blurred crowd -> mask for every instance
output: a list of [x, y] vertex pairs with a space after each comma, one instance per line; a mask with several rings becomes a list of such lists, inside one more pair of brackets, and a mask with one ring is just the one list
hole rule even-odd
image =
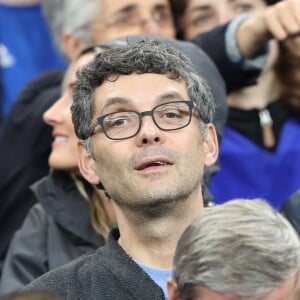
[[[253, 249], [260, 243], [278, 244], [278, 254], [286, 253], [291, 248], [280, 248], [283, 243], [275, 239], [278, 228], [292, 225], [286, 229], [298, 252], [300, 247], [295, 238], [300, 232], [300, 0], [294, 0], [81, 0], [0, 0], [0, 222], [0, 295], [8, 294], [2, 299], [53, 299], [51, 294], [40, 295], [16, 293], [41, 276], [105, 245], [116, 228], [120, 227], [121, 237], [131, 230], [121, 231], [127, 210], [135, 211], [134, 205], [126, 207], [121, 205], [114, 189], [120, 189], [124, 195], [128, 193], [123, 178], [128, 176], [112, 164], [113, 176], [108, 176], [96, 163], [101, 179], [93, 177], [78, 157], [84, 155], [80, 145], [84, 144], [93, 159], [98, 163], [95, 150], [84, 133], [84, 128], [76, 127], [85, 118], [90, 120], [86, 113], [76, 119], [75, 94], [82, 97], [89, 86], [82, 84], [80, 92], [75, 83], [79, 73], [90, 79], [92, 88], [102, 85], [102, 81], [83, 67], [94, 63], [95, 59], [127, 44], [154, 39], [164, 44], [173, 46], [187, 56], [199, 76], [207, 83], [215, 105], [215, 115], [211, 122], [216, 130], [217, 149], [212, 151], [217, 158], [198, 170], [201, 177], [201, 207], [208, 211], [224, 207], [224, 218], [228, 218], [228, 224], [221, 222], [218, 226], [238, 227], [230, 233], [233, 237], [242, 230], [249, 231], [249, 242], [259, 226], [270, 229], [267, 206], [279, 219], [274, 222], [274, 239], [258, 239]], [[216, 288], [204, 279], [199, 279], [209, 291], [193, 292], [209, 296], [210, 290], [218, 294], [211, 294], [213, 300], [268, 299], [277, 300], [298, 299], [295, 292], [276, 297], [274, 291], [284, 282], [273, 275], [274, 279], [259, 277], [261, 287], [265, 285], [264, 298], [250, 298], [252, 289], [244, 293], [226, 289], [224, 276], [215, 277], [216, 283], [224, 281], [225, 288]], [[138, 130], [125, 137], [106, 128], [107, 116], [116, 113], [108, 110], [109, 114], [97, 118], [90, 135], [100, 126], [104, 137], [116, 143], [128, 138], [135, 138], [141, 128], [141, 118], [150, 115], [150, 111], [137, 112], [140, 122]], [[189, 272], [179, 264], [172, 281], [165, 282], [164, 297], [171, 299], [199, 299], [189, 296], [185, 288], [177, 292], [181, 272]], [[226, 205], [233, 203], [232, 210], [236, 209], [233, 199], [243, 199], [237, 214], [249, 213], [249, 218], [234, 220], [234, 215], [226, 214]], [[250, 210], [264, 212], [265, 224], [257, 222], [255, 229], [236, 225], [255, 220]], [[193, 231], [182, 243], [176, 254], [175, 268], [188, 242], [192, 244]], [[153, 121], [159, 129], [169, 131], [156, 118], [155, 112], [160, 113], [158, 104], [151, 112]], [[126, 85], [128, 91], [143, 89], [137, 82]], [[111, 82], [118, 88], [119, 77], [112, 72]], [[221, 250], [229, 240], [216, 241]], [[268, 204], [250, 207], [258, 199]], [[254, 262], [266, 269], [270, 266], [258, 260]], [[208, 229], [199, 233], [205, 242]], [[214, 251], [205, 249], [202, 253], [208, 257]], [[293, 279], [293, 291], [297, 290], [298, 280]], [[220, 221], [223, 215], [216, 210], [216, 218]], [[295, 275], [291, 265], [285, 264], [286, 268]], [[300, 255], [296, 279], [300, 276]], [[235, 247], [234, 251], [243, 251], [246, 242], [241, 248]], [[234, 273], [228, 268], [228, 276], [235, 277]], [[284, 280], [290, 279], [290, 273], [285, 273]], [[220, 238], [216, 230], [210, 235]], [[196, 216], [190, 212], [190, 222]], [[164, 63], [153, 60], [152, 65]], [[143, 223], [137, 216], [136, 224]], [[251, 257], [255, 252], [244, 252]], [[93, 114], [96, 108], [92, 107], [89, 112]], [[165, 165], [159, 161], [152, 165]], [[192, 176], [192, 169], [185, 176]], [[124, 236], [120, 241], [126, 245]], [[185, 230], [179, 227], [178, 234]], [[212, 219], [212, 226], [218, 222]], [[293, 262], [295, 268], [296, 252]], [[100, 61], [102, 66], [107, 60]]]

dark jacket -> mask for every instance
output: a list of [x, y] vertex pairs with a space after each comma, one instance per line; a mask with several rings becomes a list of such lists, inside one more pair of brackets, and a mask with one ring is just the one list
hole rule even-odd
[[131, 259], [118, 244], [119, 232], [117, 229], [111, 231], [107, 244], [103, 247], [72, 262], [56, 270], [50, 272], [44, 275], [30, 284], [26, 289], [30, 289], [34, 288], [50, 290], [62, 296], [67, 300], [74, 300], [78, 299], [83, 300], [91, 299], [104, 300], [120, 299], [133, 300], [152, 300], [165, 299], [162, 289]]
[[14, 233], [21, 225], [25, 217], [29, 210], [36, 201], [29, 189], [31, 184], [49, 173], [48, 158], [51, 147], [51, 128], [42, 121], [42, 114], [60, 97], [60, 88], [63, 72], [61, 71], [52, 71], [44, 74], [38, 77], [29, 84], [23, 91], [15, 103], [10, 113], [3, 122], [0, 127], [0, 200], [1, 198], [0, 208], [0, 275], [7, 248]]
[[[83, 254], [93, 250], [104, 244], [103, 238], [95, 232], [90, 223], [89, 206], [88, 202], [82, 197], [69, 173], [59, 171], [55, 171], [37, 183], [33, 185], [33, 191], [39, 203], [33, 206], [25, 220], [23, 226], [18, 230], [13, 238], [4, 264], [0, 286], [0, 292], [5, 293], [22, 287], [43, 274], [66, 263], [67, 263]], [[92, 193], [92, 187], [87, 192]]]

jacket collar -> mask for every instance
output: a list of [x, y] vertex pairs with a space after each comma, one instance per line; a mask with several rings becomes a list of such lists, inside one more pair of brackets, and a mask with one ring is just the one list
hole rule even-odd
[[[74, 239], [79, 238], [93, 244], [97, 247], [103, 245], [103, 239], [100, 235], [96, 233], [92, 226], [90, 221], [89, 204], [79, 192], [70, 174], [71, 173], [60, 171], [52, 171], [50, 174], [32, 185], [31, 187], [35, 195], [45, 210], [48, 215], [52, 217], [55, 223], [56, 223], [65, 230], [71, 233]], [[89, 194], [91, 194], [92, 187], [90, 187]]]

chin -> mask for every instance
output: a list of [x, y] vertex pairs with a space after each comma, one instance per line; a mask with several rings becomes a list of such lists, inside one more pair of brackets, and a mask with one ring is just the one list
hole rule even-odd
[[49, 166], [53, 169], [63, 171], [70, 171], [78, 169], [78, 165], [73, 163], [68, 163], [65, 161], [58, 161], [54, 162], [49, 161]]

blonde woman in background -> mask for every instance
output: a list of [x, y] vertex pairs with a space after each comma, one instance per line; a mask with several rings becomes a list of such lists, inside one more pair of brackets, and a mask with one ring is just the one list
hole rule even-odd
[[72, 96], [76, 70], [93, 59], [96, 50], [92, 47], [82, 53], [70, 66], [65, 76], [62, 91], [62, 97], [45, 112], [43, 117], [45, 122], [53, 128], [52, 133], [53, 137], [52, 150], [49, 157], [49, 164], [52, 169], [50, 174], [32, 186], [32, 191], [38, 202], [30, 211], [19, 231], [17, 231], [12, 241], [5, 261], [0, 284], [0, 294], [7, 293], [21, 288], [25, 285], [46, 272], [62, 265], [76, 258], [85, 253], [93, 250], [104, 244], [111, 225], [114, 221], [114, 216], [110, 202], [103, 191], [89, 184], [81, 177], [77, 165], [77, 139], [75, 135], [71, 116], [70, 107], [73, 101]]

